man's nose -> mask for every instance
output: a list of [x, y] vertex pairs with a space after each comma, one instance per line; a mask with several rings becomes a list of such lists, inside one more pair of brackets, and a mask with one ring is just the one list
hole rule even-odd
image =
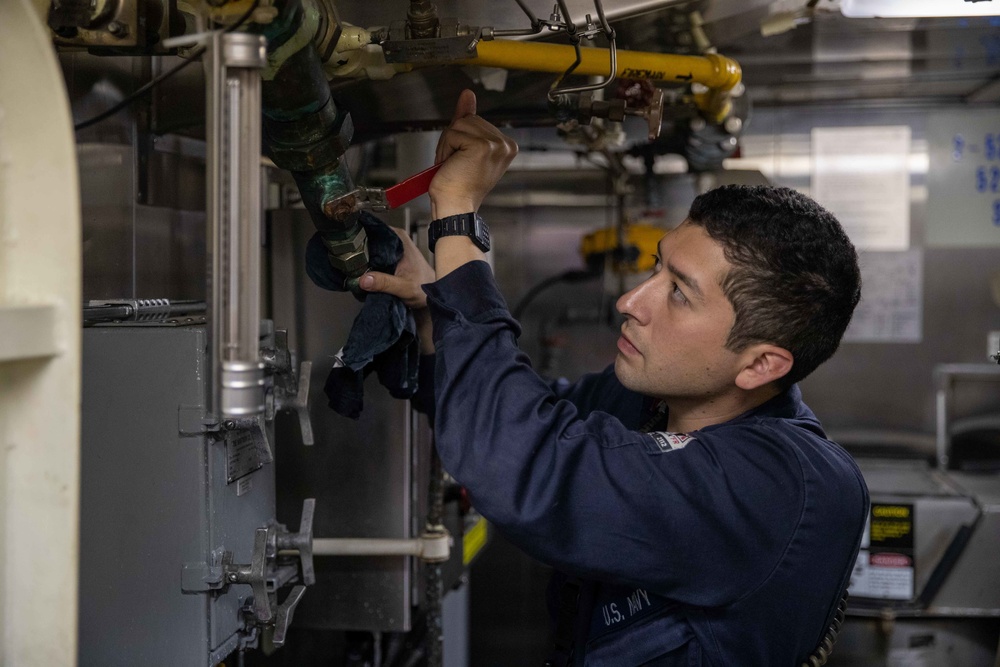
[[616, 307], [617, 311], [628, 319], [636, 319], [640, 324], [642, 323], [641, 310], [641, 293], [643, 288], [646, 283], [644, 282], [622, 295], [616, 302]]

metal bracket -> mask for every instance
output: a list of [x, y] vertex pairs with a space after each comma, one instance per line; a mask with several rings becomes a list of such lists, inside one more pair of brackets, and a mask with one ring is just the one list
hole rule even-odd
[[183, 437], [192, 437], [220, 431], [220, 425], [215, 417], [207, 414], [206, 406], [200, 405], [179, 405], [178, 410], [178, 432]]
[[438, 36], [431, 38], [410, 38], [406, 21], [395, 21], [390, 24], [388, 39], [381, 43], [387, 63], [436, 63], [467, 59], [476, 56], [476, 46], [479, 42], [480, 31], [478, 27], [460, 25], [457, 18], [442, 18], [439, 22]]
[[181, 588], [183, 593], [196, 593], [219, 589], [225, 586], [222, 564], [211, 566], [206, 563], [187, 563], [182, 566]]

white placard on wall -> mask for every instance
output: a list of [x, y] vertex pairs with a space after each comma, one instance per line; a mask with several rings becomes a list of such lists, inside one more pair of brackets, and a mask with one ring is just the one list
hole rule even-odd
[[921, 250], [915, 249], [902, 252], [862, 252], [859, 259], [862, 278], [862, 297], [843, 340], [847, 342], [869, 342], [920, 343], [922, 338], [922, 294], [923, 258]]
[[931, 113], [928, 120], [928, 137], [930, 160], [928, 175], [927, 245], [943, 247], [1000, 247], [1000, 112], [992, 110], [963, 110]]
[[907, 250], [910, 242], [910, 181], [909, 174], [910, 130], [909, 126], [887, 126], [883, 127], [858, 127], [814, 128], [812, 132], [812, 197], [837, 217], [858, 249], [884, 251]]

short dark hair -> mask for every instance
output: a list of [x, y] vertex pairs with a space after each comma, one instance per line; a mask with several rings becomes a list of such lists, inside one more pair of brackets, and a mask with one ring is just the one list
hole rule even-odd
[[837, 219], [813, 200], [791, 189], [765, 186], [729, 186], [718, 188], [696, 197], [687, 216], [690, 222], [701, 227], [721, 246], [732, 268], [723, 280], [722, 287], [735, 312], [735, 319], [726, 343], [728, 349], [738, 352], [755, 343], [767, 342], [787, 349], [794, 357], [793, 368], [777, 383], [784, 389], [806, 377], [836, 351], [860, 298], [861, 280], [856, 251]]

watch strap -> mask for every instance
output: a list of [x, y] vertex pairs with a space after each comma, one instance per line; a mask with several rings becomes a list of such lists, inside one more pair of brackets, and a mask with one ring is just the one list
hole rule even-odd
[[490, 248], [490, 239], [489, 228], [486, 222], [475, 211], [436, 219], [431, 221], [428, 233], [428, 247], [433, 253], [437, 242], [440, 238], [448, 236], [467, 236], [484, 252], [488, 252]]

